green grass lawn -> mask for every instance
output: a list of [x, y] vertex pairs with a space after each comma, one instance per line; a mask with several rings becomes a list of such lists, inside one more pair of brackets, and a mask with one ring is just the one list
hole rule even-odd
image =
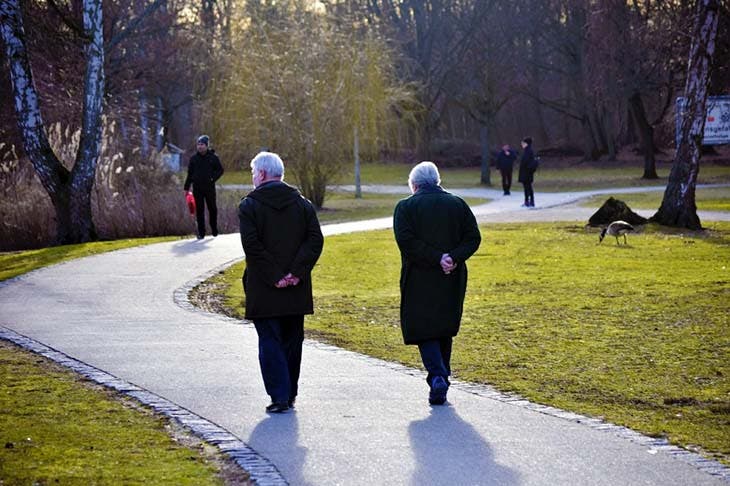
[[34, 250], [11, 252], [0, 252], [0, 281], [8, 279], [36, 269], [73, 259], [100, 253], [136, 246], [180, 239], [181, 237], [175, 236], [173, 237], [161, 237], [94, 242], [50, 247]]
[[[532, 400], [608, 420], [713, 455], [728, 463], [730, 452], [730, 223], [710, 223], [711, 232], [692, 236], [679, 231], [662, 232], [653, 226], [628, 238], [629, 246], [597, 245], [597, 232], [572, 224], [540, 224], [506, 224], [483, 227], [483, 245], [469, 262], [470, 279], [461, 331], [454, 344], [453, 369], [458, 379], [495, 385], [500, 390], [518, 393]], [[323, 255], [314, 272], [316, 315], [307, 318], [306, 329], [310, 337], [384, 359], [421, 367], [416, 348], [402, 345], [398, 316], [400, 260], [391, 230], [327, 237]], [[240, 316], [243, 302], [240, 279], [244, 262], [219, 275], [229, 313]]]
[[[396, 203], [408, 195], [394, 195], [370, 193], [363, 193], [362, 199], [356, 199], [353, 193], [335, 192], [329, 192], [322, 209], [318, 211], [318, 217], [321, 223], [334, 223], [348, 221], [354, 221], [392, 216]], [[489, 199], [473, 198], [463, 198], [470, 206], [488, 203]]]
[[[84, 381], [71, 372], [45, 359], [0, 340], [0, 447], [0, 484], [191, 484], [224, 484], [220, 472], [223, 465], [216, 451], [193, 440], [187, 434], [177, 433], [173, 440], [170, 423], [146, 410]], [[68, 245], [21, 252], [0, 253], [0, 281], [35, 269], [71, 259], [123, 248], [178, 239], [180, 237], [163, 237]]]
[[[723, 188], [701, 188], [696, 191], [696, 203], [698, 210], [711, 211], [730, 211], [730, 187]], [[651, 193], [625, 194], [616, 194], [612, 196], [624, 202], [633, 209], [657, 209], [661, 204], [663, 196], [663, 192], [649, 192]], [[585, 207], [600, 207], [609, 196], [603, 195], [587, 199], [580, 204]]]
[[[392, 216], [395, 206], [399, 200], [406, 198], [407, 194], [400, 195], [369, 193], [363, 193], [362, 198], [356, 199], [353, 192], [333, 192], [329, 191], [325, 200], [324, 207], [317, 211], [318, 218], [321, 223], [336, 223], [348, 221], [355, 221]], [[226, 205], [237, 205], [243, 194], [239, 191], [219, 191], [219, 207]], [[489, 199], [477, 198], [464, 198], [469, 205], [475, 205], [487, 203]]]
[[[551, 164], [550, 160], [546, 160], [535, 176], [535, 190], [551, 192], [583, 190], [594, 188], [626, 187], [665, 186], [671, 165], [667, 164], [659, 164], [657, 170], [660, 180], [641, 180], [642, 168], [638, 165], [614, 164], [606, 163], [602, 165], [584, 164], [569, 166], [562, 164]], [[362, 165], [361, 174], [362, 184], [407, 185], [407, 179], [412, 166], [407, 164], [385, 163], [367, 163]], [[480, 187], [480, 168], [446, 168], [440, 169], [442, 185], [446, 188]], [[708, 164], [702, 167], [699, 176], [699, 183], [730, 183], [730, 166]], [[250, 171], [227, 171], [219, 182], [221, 184], [251, 184]], [[354, 184], [354, 174], [350, 171], [333, 180], [331, 184]], [[492, 168], [491, 173], [492, 187], [501, 187], [499, 172]], [[517, 181], [517, 169], [515, 168], [513, 184], [517, 187], [522, 187]]]
[[44, 359], [0, 340], [0, 430], [3, 434], [0, 449], [0, 484], [82, 484], [211, 485], [224, 483], [218, 472], [220, 465], [213, 462], [216, 450], [201, 443], [185, 444], [172, 437], [167, 421], [127, 400], [123, 400], [96, 386], [91, 386], [69, 371]]

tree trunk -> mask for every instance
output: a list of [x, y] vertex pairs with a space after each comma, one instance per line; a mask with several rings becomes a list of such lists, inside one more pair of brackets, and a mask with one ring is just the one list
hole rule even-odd
[[599, 152], [589, 118], [586, 113], [581, 121], [581, 125], [583, 129], [584, 137], [583, 135], [584, 147], [584, 160], [597, 160], [599, 156]]
[[38, 102], [39, 98], [34, 83], [26, 46], [22, 15], [19, 0], [3, 0], [0, 4], [0, 26], [10, 68], [15, 108], [25, 150], [53, 204], [56, 216], [56, 232], [55, 245], [89, 241], [96, 238], [91, 211], [91, 189], [94, 183], [101, 133], [101, 104], [103, 96], [103, 48], [101, 0], [85, 0], [83, 6], [84, 27], [89, 39], [85, 51], [87, 62], [85, 81], [85, 94], [81, 138], [73, 171], [69, 172], [53, 152], [47, 139]]
[[491, 185], [490, 173], [489, 166], [490, 152], [489, 148], [488, 129], [486, 122], [480, 126], [481, 164], [481, 172], [480, 183], [484, 185]]
[[642, 98], [639, 92], [635, 92], [629, 99], [629, 109], [641, 143], [642, 151], [644, 155], [644, 172], [642, 176], [643, 179], [659, 179], [658, 175], [656, 171], [656, 163], [655, 154], [656, 150], [653, 137], [653, 128], [647, 119]]
[[697, 5], [694, 33], [689, 58], [687, 80], [684, 93], [686, 104], [682, 113], [679, 141], [668, 183], [661, 206], [651, 220], [664, 225], [698, 230], [702, 228], [696, 209], [695, 194], [706, 114], [706, 104], [719, 17], [719, 6], [717, 0], [700, 0]]

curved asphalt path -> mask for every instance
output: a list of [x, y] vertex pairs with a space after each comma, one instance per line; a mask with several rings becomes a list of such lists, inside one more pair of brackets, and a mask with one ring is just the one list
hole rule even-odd
[[[450, 484], [548, 485], [565, 484], [613, 485], [618, 484], [693, 485], [729, 484], [730, 471], [716, 463], [629, 430], [499, 393], [488, 387], [456, 382], [449, 394], [450, 407], [429, 407], [424, 373], [307, 340], [296, 412], [270, 417], [263, 412], [267, 401], [258, 367], [256, 333], [251, 325], [194, 309], [185, 301], [188, 288], [243, 255], [237, 233], [199, 241], [186, 240], [121, 250], [67, 262], [30, 273], [0, 284], [0, 337], [21, 342], [24, 335], [32, 340], [30, 347], [42, 343], [70, 358], [119, 378], [117, 388], [133, 390], [132, 396], [150, 396], [152, 404], [176, 417], [193, 411], [192, 423], [220, 426], [206, 438], [231, 450], [232, 440], [241, 439], [243, 450], [233, 455], [246, 465], [260, 484], [288, 483], [293, 485]], [[566, 220], [585, 220], [581, 209], [560, 206], [590, 194], [537, 194], [538, 210], [519, 209], [520, 193], [473, 208], [481, 220], [528, 220], [532, 218]], [[365, 222], [323, 226], [324, 235], [391, 227], [390, 217]]]

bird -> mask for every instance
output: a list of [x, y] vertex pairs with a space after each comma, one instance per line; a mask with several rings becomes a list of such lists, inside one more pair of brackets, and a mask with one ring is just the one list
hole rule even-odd
[[634, 231], [634, 227], [628, 223], [622, 220], [618, 220], [611, 223], [605, 228], [601, 232], [599, 238], [599, 245], [607, 234], [616, 237], [617, 245], [619, 245], [619, 236], [623, 235], [624, 239], [624, 243], [627, 244], [626, 233]]

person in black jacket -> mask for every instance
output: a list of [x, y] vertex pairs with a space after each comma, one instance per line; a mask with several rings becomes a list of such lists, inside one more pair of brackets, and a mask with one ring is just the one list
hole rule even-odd
[[266, 391], [272, 402], [266, 409], [268, 413], [282, 413], [293, 407], [297, 396], [302, 352], [304, 315], [313, 313], [311, 272], [323, 249], [323, 237], [314, 207], [297, 189], [283, 182], [284, 166], [279, 156], [270, 152], [261, 152], [251, 162], [254, 190], [241, 200], [238, 211], [242, 244], [246, 260], [246, 269], [242, 278], [245, 295], [245, 317], [253, 322], [259, 337], [259, 360]]
[[525, 201], [522, 207], [535, 207], [534, 192], [532, 185], [534, 180], [534, 174], [537, 169], [537, 161], [534, 154], [532, 146], [532, 137], [527, 137], [522, 140], [521, 144], [523, 151], [519, 167], [519, 176], [518, 181], [524, 185], [524, 195]]
[[209, 221], [213, 237], [218, 236], [216, 194], [215, 183], [223, 174], [224, 170], [218, 157], [213, 150], [209, 148], [209, 136], [201, 135], [197, 140], [197, 153], [192, 156], [189, 161], [187, 177], [184, 184], [184, 189], [187, 194], [192, 183], [192, 190], [196, 205], [197, 239], [203, 239], [205, 235], [205, 206], [208, 205]]
[[504, 195], [510, 195], [511, 185], [512, 181], [513, 165], [517, 157], [517, 153], [511, 149], [510, 144], [504, 144], [496, 157], [496, 165], [501, 174]]
[[440, 178], [437, 167], [431, 162], [422, 162], [413, 168], [409, 176], [409, 184], [413, 195], [397, 204], [394, 214], [394, 231], [402, 262], [400, 281], [401, 297], [400, 314], [401, 328], [405, 344], [417, 344], [424, 366], [428, 372], [429, 404], [438, 405], [445, 403], [449, 384], [452, 339], [459, 331], [467, 282], [466, 260], [479, 248], [481, 237], [474, 215], [464, 200], [443, 190], [440, 186]]

